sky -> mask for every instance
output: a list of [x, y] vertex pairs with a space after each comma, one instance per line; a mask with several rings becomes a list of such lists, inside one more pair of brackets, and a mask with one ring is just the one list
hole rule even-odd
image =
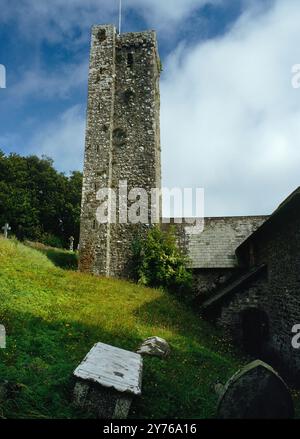
[[[123, 32], [153, 29], [157, 31], [163, 70], [161, 81], [161, 127], [163, 187], [205, 188], [205, 216], [253, 215], [270, 214], [284, 198], [300, 184], [300, 89], [292, 88], [292, 67], [300, 62], [300, 1], [292, 0], [123, 0]], [[0, 64], [6, 68], [6, 88], [0, 88], [0, 149], [7, 153], [14, 152], [24, 155], [33, 154], [51, 156], [58, 170], [67, 173], [73, 170], [82, 170], [83, 163], [90, 33], [92, 24], [118, 23], [118, 0], [8, 0], [0, 0]]]

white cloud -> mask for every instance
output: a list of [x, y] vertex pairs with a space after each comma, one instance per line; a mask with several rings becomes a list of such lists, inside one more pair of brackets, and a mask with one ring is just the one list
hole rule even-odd
[[74, 45], [76, 40], [76, 30], [84, 30], [96, 21], [101, 19], [105, 20], [112, 15], [115, 10], [116, 1], [107, 0], [50, 0], [19, 0], [17, 6], [9, 0], [6, 0], [6, 5], [1, 8], [0, 23], [13, 23], [21, 34], [25, 39], [39, 41], [44, 39], [51, 43], [55, 43], [72, 38]]
[[70, 108], [59, 116], [57, 119], [45, 126], [41, 126], [32, 140], [27, 153], [35, 154], [39, 156], [45, 155], [54, 159], [54, 165], [58, 170], [67, 172], [78, 169], [82, 169], [82, 165], [84, 148], [85, 116], [85, 111], [81, 106], [77, 105]]
[[[292, 0], [278, 0], [268, 9], [257, 8], [258, 1], [244, 0], [249, 8], [232, 29], [224, 36], [190, 47], [181, 43], [164, 64], [164, 75], [162, 81], [162, 140], [164, 184], [169, 187], [206, 187], [206, 215], [260, 214], [271, 212], [281, 200], [299, 184], [300, 140], [300, 91], [291, 87], [291, 66], [300, 63], [299, 42], [300, 5]], [[74, 43], [74, 26], [78, 26], [86, 34], [90, 24], [117, 21], [117, 1], [91, 0], [55, 0], [49, 1], [20, 0], [18, 9], [7, 6], [0, 18], [0, 22], [14, 20], [27, 38], [39, 37], [54, 42], [60, 42], [68, 38]], [[55, 159], [56, 166], [63, 171], [81, 167], [84, 142], [85, 115], [81, 107], [75, 105], [50, 124], [40, 127], [31, 143], [30, 152], [49, 155]], [[48, 76], [42, 72], [27, 74], [14, 92], [14, 98], [35, 95], [64, 97], [75, 87], [80, 87], [87, 78], [87, 65], [83, 64], [77, 67], [71, 66]], [[176, 24], [185, 19], [200, 5], [219, 1], [191, 0], [123, 0], [127, 7], [136, 6], [150, 27], [177, 30]]]
[[[19, 0], [17, 8], [13, 2], [6, 0], [1, 0], [7, 3], [1, 8], [0, 23], [6, 24], [11, 23], [14, 27], [14, 33], [16, 37], [30, 42], [32, 49], [32, 59], [36, 60], [28, 67], [21, 66], [15, 74], [10, 74], [10, 86], [6, 95], [7, 99], [15, 103], [26, 98], [65, 98], [76, 88], [86, 85], [88, 74], [88, 60], [76, 65], [60, 62], [61, 67], [59, 69], [48, 66], [47, 70], [40, 67], [42, 63], [40, 59], [40, 44], [45, 40], [49, 43], [55, 43], [68, 48], [72, 54], [76, 53], [78, 58], [78, 54], [82, 48], [82, 44], [88, 41], [90, 34], [90, 28], [93, 24], [102, 23], [113, 23], [117, 24], [119, 0], [50, 0]], [[157, 29], [163, 27], [166, 33], [169, 27], [175, 29], [174, 25], [191, 13], [197, 8], [205, 4], [218, 4], [224, 0], [166, 0], [162, 2], [158, 0], [123, 0], [124, 8], [124, 18], [133, 9], [145, 19], [146, 23]]]
[[300, 92], [291, 87], [291, 66], [300, 62], [299, 46], [300, 42], [299, 22], [300, 18], [300, 5], [292, 0], [278, 1], [273, 8], [258, 14], [257, 9], [252, 13], [247, 12], [224, 37], [202, 43], [191, 49], [181, 45], [165, 65], [165, 73], [162, 83], [162, 143], [164, 170], [164, 183], [169, 186], [200, 187], [204, 186], [206, 190], [206, 213], [210, 215], [220, 215], [268, 213], [291, 191], [299, 185], [300, 143]]
[[18, 80], [13, 86], [8, 89], [7, 99], [13, 99], [14, 102], [28, 98], [32, 99], [37, 97], [40, 99], [44, 98], [48, 99], [57, 98], [61, 99], [69, 96], [71, 92], [83, 86], [87, 83], [88, 73], [88, 62], [87, 60], [80, 64], [65, 64], [58, 70], [53, 70], [49, 72], [39, 69], [34, 69], [24, 72], [23, 77]]
[[[124, 0], [124, 4], [127, 4], [139, 10], [146, 22], [157, 29], [163, 28], [164, 31], [169, 30], [170, 27], [174, 27], [177, 23], [185, 19], [197, 9], [206, 5], [217, 5], [222, 4], [225, 0], [152, 0]], [[176, 28], [172, 30], [176, 31]]]
[[[18, 0], [18, 7], [10, 0], [2, 0], [7, 3], [1, 9], [0, 23], [14, 22], [25, 39], [41, 40], [45, 39], [50, 42], [67, 42], [68, 38], [72, 38], [72, 44], [75, 45], [77, 39], [80, 43], [81, 37], [76, 34], [76, 30], [86, 31], [92, 24], [118, 22], [118, 10], [119, 0]], [[166, 31], [185, 18], [198, 8], [207, 4], [217, 4], [222, 3], [226, 0], [123, 0], [124, 14], [124, 19], [131, 13], [133, 8], [136, 13], [141, 15], [149, 26]]]

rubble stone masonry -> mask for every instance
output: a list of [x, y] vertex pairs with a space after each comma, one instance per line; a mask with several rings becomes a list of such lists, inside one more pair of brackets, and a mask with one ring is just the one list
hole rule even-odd
[[[92, 43], [90, 60], [89, 87], [84, 172], [81, 222], [79, 267], [81, 271], [88, 272], [98, 275], [117, 277], [127, 277], [130, 256], [134, 239], [146, 231], [151, 222], [150, 211], [148, 224], [121, 224], [118, 215], [116, 224], [99, 224], [96, 217], [97, 209], [103, 200], [97, 200], [97, 192], [104, 187], [114, 189], [117, 196], [117, 214], [119, 210], [119, 198], [118, 190], [120, 181], [127, 181], [128, 192], [133, 188], [144, 188], [149, 196], [149, 210], [151, 188], [161, 188], [160, 135], [160, 104], [159, 81], [161, 66], [157, 46], [156, 34], [152, 31], [117, 35], [115, 27], [111, 25], [105, 26], [94, 26], [92, 30]], [[161, 218], [161, 203], [159, 200], [157, 208], [157, 218]]]

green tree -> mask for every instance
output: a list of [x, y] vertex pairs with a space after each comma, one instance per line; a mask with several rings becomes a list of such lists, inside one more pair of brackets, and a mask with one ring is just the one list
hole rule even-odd
[[64, 229], [64, 234], [67, 238], [71, 236], [75, 237], [75, 243], [79, 242], [80, 221], [81, 205], [82, 179], [82, 172], [74, 171], [70, 176], [66, 182], [65, 197], [65, 203], [63, 211], [62, 221]]
[[173, 293], [183, 295], [190, 295], [192, 284], [192, 273], [187, 267], [188, 259], [178, 246], [176, 240], [174, 229], [170, 228], [168, 232], [164, 232], [157, 226], [150, 229], [145, 240], [137, 239], [133, 245], [133, 275], [135, 280], [144, 285], [155, 287], [162, 287]]
[[39, 158], [36, 156], [22, 157], [16, 154], [6, 155], [0, 150], [0, 225], [9, 222], [12, 228], [12, 232], [21, 240], [25, 239], [36, 240], [61, 246], [66, 246], [71, 235], [78, 241], [79, 237], [79, 229], [81, 196], [82, 174], [74, 171], [69, 177], [56, 171], [50, 158], [46, 157]]

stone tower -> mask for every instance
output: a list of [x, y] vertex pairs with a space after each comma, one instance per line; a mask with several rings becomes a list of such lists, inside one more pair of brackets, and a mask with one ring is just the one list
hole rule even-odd
[[[107, 276], [126, 277], [128, 273], [128, 265], [134, 239], [139, 235], [143, 235], [153, 220], [148, 212], [148, 224], [129, 224], [124, 219], [124, 213], [119, 217], [119, 210], [125, 198], [120, 198], [117, 191], [120, 181], [126, 182], [129, 191], [134, 188], [144, 188], [149, 196], [149, 209], [151, 189], [161, 187], [160, 132], [160, 104], [159, 81], [161, 66], [157, 46], [156, 34], [152, 31], [117, 35], [115, 27], [111, 25], [93, 27], [89, 77], [89, 88], [85, 155], [81, 223], [80, 242], [80, 256], [79, 267], [81, 271]], [[100, 203], [99, 192], [102, 188], [112, 188], [117, 194], [117, 223], [99, 223], [96, 213]], [[156, 220], [161, 217], [161, 199], [157, 200]]]

